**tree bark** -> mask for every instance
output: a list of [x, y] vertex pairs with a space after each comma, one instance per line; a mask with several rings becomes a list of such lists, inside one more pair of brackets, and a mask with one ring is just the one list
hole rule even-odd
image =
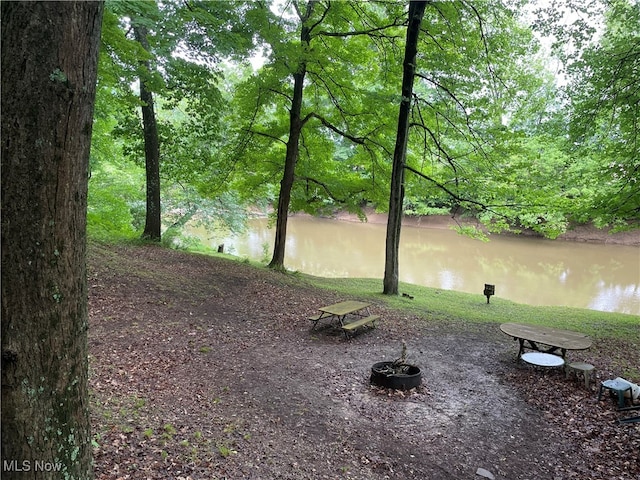
[[73, 2], [1, 2], [2, 181], [2, 316], [1, 320], [2, 380], [2, 479], [65, 478], [83, 480], [92, 478], [92, 452], [89, 416], [88, 380], [86, 252], [86, 215], [89, 154], [97, 72], [97, 58], [103, 9], [102, 2], [77, 1]]
[[403, 65], [402, 95], [399, 110], [398, 124], [392, 171], [388, 218], [386, 236], [385, 259], [385, 270], [383, 284], [383, 294], [398, 295], [399, 270], [399, 248], [404, 196], [404, 183], [407, 143], [408, 139], [414, 78], [416, 69], [415, 65], [420, 28], [427, 1], [411, 1], [409, 7], [409, 17]]
[[302, 128], [301, 115], [305, 71], [294, 74], [294, 92], [290, 114], [290, 127], [289, 138], [287, 143], [285, 165], [283, 177], [280, 183], [280, 189], [278, 203], [273, 257], [268, 267], [278, 269], [284, 269], [284, 264], [288, 215], [288, 211], [290, 203], [291, 193], [294, 181], [295, 169], [299, 152], [299, 140]]
[[[148, 87], [142, 75], [139, 80], [139, 84], [143, 125], [145, 156], [146, 186], [146, 208], [145, 225], [142, 238], [157, 242], [161, 241], [161, 206], [160, 183], [160, 154], [159, 139], [154, 107], [153, 93]], [[141, 25], [134, 25], [133, 29], [135, 38], [147, 52], [150, 51], [147, 35], [147, 28]], [[149, 61], [142, 61], [142, 67], [149, 76], [151, 73], [151, 65]]]
[[[275, 269], [284, 269], [284, 264], [288, 213], [295, 174], [295, 169], [299, 153], [299, 142], [303, 125], [301, 116], [304, 87], [304, 81], [306, 73], [306, 63], [303, 59], [298, 65], [297, 71], [293, 74], [294, 82], [294, 89], [290, 113], [290, 122], [289, 137], [287, 143], [284, 173], [281, 181], [278, 202], [274, 248], [272, 259], [268, 266]], [[309, 1], [306, 12], [302, 18], [301, 41], [301, 49], [308, 49], [311, 38], [310, 28], [305, 24], [313, 12], [314, 1]]]

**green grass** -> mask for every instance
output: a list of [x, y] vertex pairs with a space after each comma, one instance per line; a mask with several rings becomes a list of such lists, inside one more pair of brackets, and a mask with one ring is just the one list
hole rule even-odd
[[[569, 307], [539, 306], [520, 304], [495, 296], [491, 298], [491, 303], [487, 306], [486, 299], [480, 292], [472, 294], [420, 286], [401, 282], [398, 291], [414, 296], [413, 300], [400, 296], [382, 295], [382, 279], [358, 278], [322, 278], [296, 272], [290, 272], [285, 275], [274, 271], [274, 280], [292, 287], [313, 287], [332, 291], [347, 298], [368, 300], [421, 317], [430, 322], [465, 322], [498, 324], [507, 322], [526, 323], [578, 331], [596, 338], [609, 338], [623, 340], [628, 343], [640, 345], [640, 316]], [[214, 249], [198, 248], [189, 251], [235, 262], [259, 269], [266, 269], [263, 263], [252, 261], [227, 254], [219, 254]]]
[[450, 330], [454, 325], [483, 324], [499, 324], [508, 322], [532, 324], [581, 332], [593, 338], [594, 344], [590, 350], [594, 355], [607, 357], [608, 368], [631, 381], [640, 382], [640, 369], [636, 360], [640, 345], [640, 316], [567, 307], [535, 306], [520, 304], [493, 296], [489, 305], [482, 293], [470, 294], [401, 283], [398, 291], [412, 295], [413, 299], [382, 294], [382, 279], [331, 279], [298, 274], [290, 277], [294, 288], [296, 284], [316, 287], [338, 293], [340, 297], [371, 301], [423, 319], [431, 324], [440, 323]]
[[[294, 272], [284, 273], [273, 271], [272, 280], [292, 288], [318, 288], [334, 292], [341, 297], [370, 301], [423, 318], [430, 323], [490, 323], [499, 324], [508, 322], [525, 323], [581, 332], [597, 339], [610, 339], [621, 341], [630, 346], [632, 351], [640, 351], [640, 316], [620, 313], [606, 312], [571, 307], [537, 306], [516, 303], [496, 296], [491, 297], [491, 304], [486, 304], [486, 298], [480, 292], [473, 294], [420, 286], [401, 282], [399, 288], [400, 293], [407, 293], [415, 298], [411, 299], [400, 296], [382, 294], [382, 279], [360, 278], [325, 278]], [[192, 254], [213, 256], [218, 259], [241, 263], [249, 267], [265, 270], [265, 264], [225, 254], [219, 254], [214, 249], [199, 249]], [[94, 247], [105, 248], [98, 242], [94, 242]]]
[[[517, 303], [495, 296], [491, 297], [490, 304], [486, 304], [486, 298], [481, 292], [474, 294], [428, 287], [400, 282], [398, 291], [415, 297], [411, 299], [400, 296], [382, 294], [382, 279], [360, 278], [332, 278], [318, 277], [297, 272], [289, 272], [278, 280], [292, 287], [314, 287], [335, 292], [345, 297], [372, 301], [392, 308], [419, 316], [431, 322], [464, 322], [501, 324], [507, 322], [526, 323], [582, 332], [595, 338], [610, 338], [622, 340], [640, 346], [640, 316], [611, 312], [605, 312], [572, 307], [538, 306]], [[205, 251], [198, 249], [198, 254], [205, 254], [241, 263], [260, 269], [266, 268], [264, 263], [242, 259], [226, 254], [219, 254], [211, 249]]]
[[640, 316], [567, 307], [545, 306], [535, 306], [520, 304], [494, 296], [488, 305], [483, 293], [473, 294], [432, 288], [403, 283], [400, 284], [399, 291], [411, 295], [413, 299], [397, 296], [382, 295], [382, 279], [331, 279], [298, 274], [294, 278], [305, 284], [339, 293], [344, 296], [370, 300], [387, 305], [388, 307], [416, 315], [430, 321], [489, 323], [499, 324], [509, 322], [533, 324], [582, 332], [596, 338], [617, 338], [632, 342], [640, 342]]

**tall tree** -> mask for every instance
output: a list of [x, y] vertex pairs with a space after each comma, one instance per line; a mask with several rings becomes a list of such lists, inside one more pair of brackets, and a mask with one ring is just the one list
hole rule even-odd
[[[161, 222], [176, 224], [168, 210], [187, 212], [186, 216], [177, 220], [178, 225], [189, 217], [213, 202], [207, 201], [224, 193], [226, 167], [216, 154], [220, 142], [222, 109], [225, 104], [221, 87], [222, 70], [219, 65], [222, 57], [233, 58], [247, 53], [253, 47], [250, 23], [244, 20], [256, 6], [245, 2], [190, 1], [186, 2], [164, 2], [148, 1], [107, 3], [100, 69], [98, 106], [103, 106], [97, 121], [116, 124], [111, 131], [122, 140], [125, 157], [145, 166], [147, 175], [144, 237], [159, 241]], [[137, 81], [141, 82], [138, 99], [131, 87]], [[190, 192], [179, 199], [170, 193], [175, 191]]]
[[416, 69], [416, 59], [418, 48], [418, 40], [422, 21], [427, 1], [410, 1], [408, 16], [409, 20], [407, 30], [403, 68], [403, 73], [396, 139], [396, 143], [394, 151], [386, 237], [385, 258], [385, 270], [383, 282], [383, 294], [398, 294], [398, 275], [399, 267], [398, 258], [405, 189], [404, 182], [406, 157], [411, 117], [411, 105], [413, 98], [413, 88]]
[[[143, 59], [141, 63], [141, 73], [139, 77], [139, 84], [142, 116], [143, 122], [143, 131], [145, 158], [146, 186], [146, 208], [145, 223], [142, 238], [159, 242], [161, 238], [160, 152], [160, 146], [152, 91], [147, 81], [152, 75], [152, 67], [149, 59]], [[134, 21], [133, 29], [136, 41], [140, 43], [145, 52], [151, 51], [147, 37], [147, 27]]]
[[2, 250], [2, 444], [3, 478], [42, 478], [46, 475], [35, 468], [35, 460], [56, 468], [55, 478], [91, 479], [91, 442], [88, 406], [87, 291], [85, 261], [88, 164], [97, 69], [97, 62], [103, 6], [101, 2], [76, 1], [72, 2], [1, 2], [2, 46]]
[[563, 154], [562, 183], [557, 187], [564, 200], [563, 214], [573, 223], [591, 222], [598, 227], [612, 226], [614, 230], [640, 227], [640, 173], [638, 131], [638, 93], [637, 82], [640, 54], [638, 31], [640, 27], [640, 3], [632, 0], [558, 0], [552, 4], [539, 4], [534, 13], [534, 27], [551, 40], [552, 53], [560, 60], [561, 72], [566, 83], [559, 98], [562, 102], [562, 126], [554, 132], [556, 139], [564, 139]]
[[[303, 125], [302, 112], [302, 106], [304, 83], [307, 70], [307, 60], [302, 54], [293, 69], [293, 91], [289, 113], [289, 133], [286, 147], [285, 164], [278, 197], [277, 208], [276, 230], [273, 256], [268, 267], [282, 269], [284, 265], [288, 212], [294, 179], [295, 167], [298, 159], [299, 143]], [[309, 1], [302, 11], [294, 1], [301, 25], [300, 36], [301, 51], [306, 51], [310, 49], [311, 31], [316, 25], [311, 24], [311, 18], [317, 2]]]
[[[577, 218], [584, 219], [592, 218], [597, 226], [609, 225], [621, 229], [640, 227], [640, 121], [640, 91], [638, 81], [640, 70], [640, 3], [636, 1], [622, 0], [606, 1], [601, 35], [598, 41], [590, 43], [569, 65], [567, 70], [571, 80], [569, 91], [571, 118], [569, 133], [571, 154], [573, 158], [572, 185], [581, 198], [575, 211]], [[587, 179], [599, 178], [596, 185]]]
[[[536, 72], [518, 68], [521, 59], [531, 54], [532, 34], [521, 27], [514, 12], [501, 2], [470, 3], [465, 1], [425, 2], [423, 26], [413, 27], [424, 32], [419, 36], [414, 32], [415, 49], [407, 42], [408, 53], [417, 58], [405, 57], [401, 112], [394, 157], [385, 265], [384, 293], [398, 294], [398, 248], [405, 185], [409, 184], [414, 198], [419, 194], [428, 201], [431, 196], [453, 211], [471, 212], [496, 229], [509, 228], [520, 207], [527, 206], [527, 197], [501, 183], [486, 188], [488, 181], [501, 172], [502, 159], [513, 155], [515, 147], [510, 146], [509, 116], [515, 117], [524, 102], [518, 98], [538, 85], [530, 80]], [[409, 92], [409, 73], [419, 80]], [[405, 179], [405, 170], [413, 173], [413, 179]]]
[[[271, 182], [275, 174], [281, 178], [277, 196], [276, 229], [273, 255], [269, 266], [278, 269], [284, 268], [287, 223], [289, 211], [325, 212], [333, 206], [357, 211], [361, 204], [377, 194], [376, 183], [381, 177], [376, 169], [385, 170], [383, 157], [389, 154], [387, 129], [392, 124], [380, 110], [386, 108], [388, 99], [375, 82], [386, 75], [376, 54], [375, 40], [386, 29], [396, 28], [401, 22], [401, 16], [385, 15], [387, 7], [391, 12], [397, 9], [395, 4], [372, 5], [360, 2], [329, 2], [313, 0], [305, 2], [295, 1], [288, 4], [293, 9], [274, 19], [261, 32], [270, 48], [269, 58], [265, 66], [239, 89], [239, 103], [244, 106], [238, 115], [241, 120], [238, 142], [241, 154], [251, 171], [246, 180], [254, 186], [261, 181]], [[377, 108], [372, 107], [376, 101], [383, 103]], [[256, 165], [256, 156], [262, 160]]]

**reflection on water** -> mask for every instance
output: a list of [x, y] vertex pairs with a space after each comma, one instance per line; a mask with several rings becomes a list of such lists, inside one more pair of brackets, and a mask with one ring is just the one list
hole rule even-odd
[[[496, 296], [531, 305], [560, 305], [640, 315], [640, 250], [636, 247], [556, 241], [524, 237], [492, 237], [489, 243], [467, 238], [447, 229], [431, 229], [402, 226], [399, 264], [401, 281], [437, 288], [482, 294], [484, 283], [496, 284]], [[290, 269], [325, 277], [369, 277], [383, 279], [386, 225], [348, 222], [295, 216], [288, 221], [285, 267]], [[209, 239], [212, 247], [224, 242], [227, 250], [231, 247], [233, 254], [257, 260], [272, 256], [274, 229], [268, 229], [266, 219], [251, 220], [248, 233], [237, 238]]]

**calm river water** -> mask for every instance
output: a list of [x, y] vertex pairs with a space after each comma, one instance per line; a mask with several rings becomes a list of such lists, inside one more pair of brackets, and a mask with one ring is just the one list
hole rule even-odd
[[[559, 305], [640, 315], [640, 251], [638, 247], [581, 243], [525, 237], [492, 237], [488, 243], [464, 237], [449, 229], [402, 227], [399, 270], [401, 281], [430, 287], [481, 294], [485, 283], [495, 284], [496, 296], [531, 305]], [[285, 266], [289, 269], [325, 277], [367, 277], [383, 279], [386, 225], [342, 221], [295, 216], [289, 219], [287, 237]], [[242, 236], [208, 240], [212, 247], [224, 242], [226, 252], [256, 260], [271, 259], [275, 230], [267, 228], [267, 219], [250, 220], [249, 231]]]

